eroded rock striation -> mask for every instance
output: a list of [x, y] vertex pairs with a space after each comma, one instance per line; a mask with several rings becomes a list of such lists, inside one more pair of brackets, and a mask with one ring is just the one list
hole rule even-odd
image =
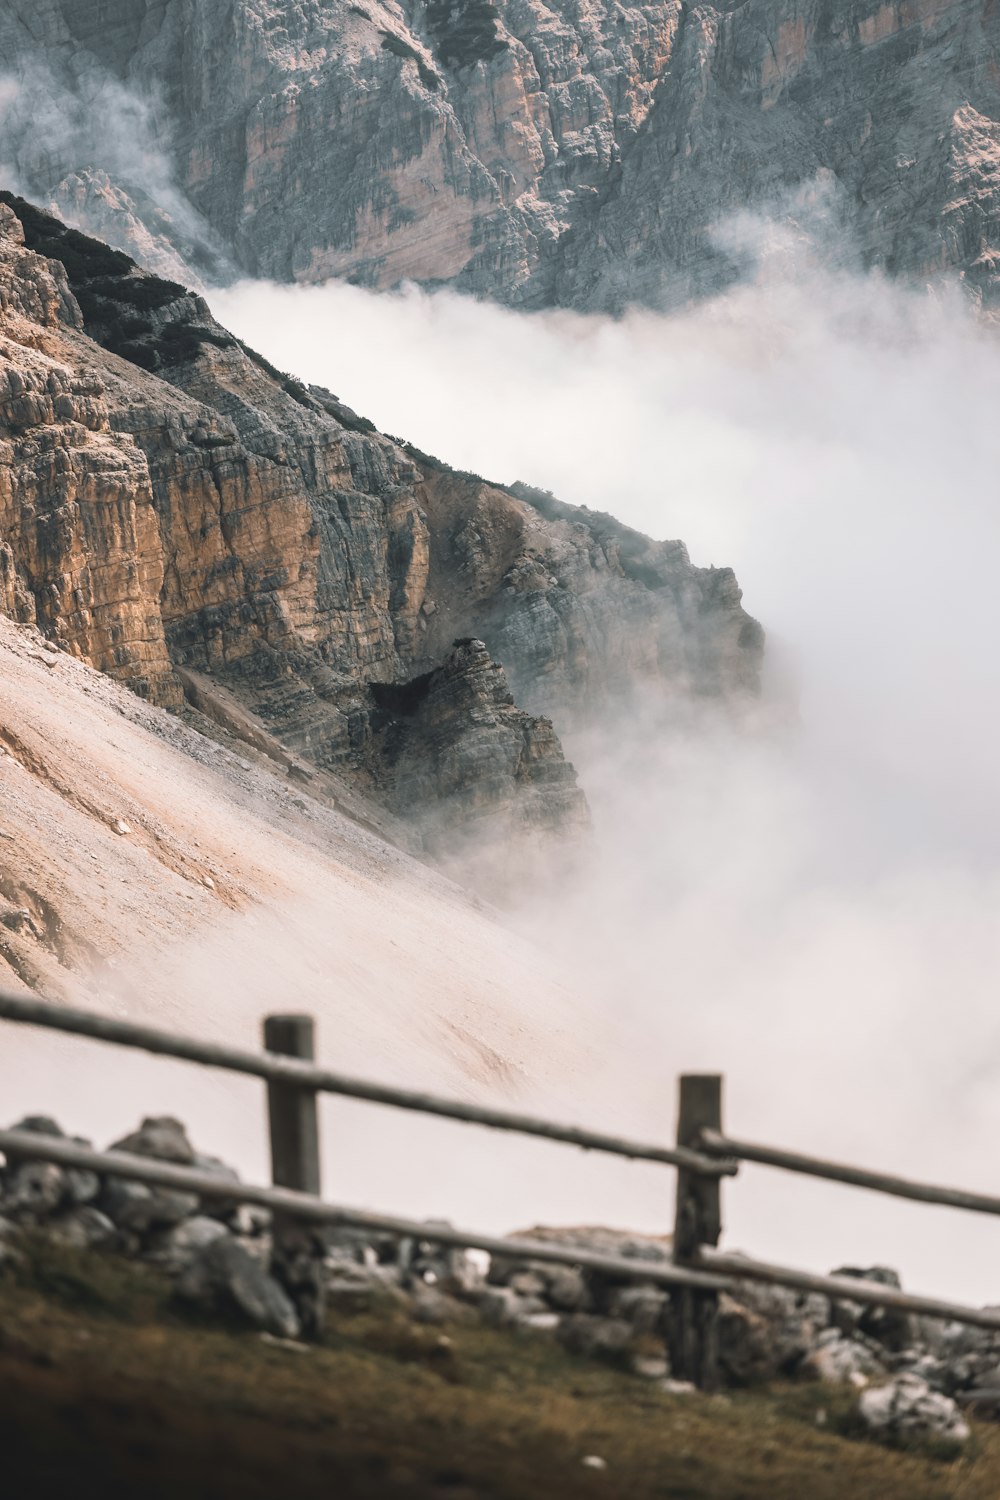
[[5, 157], [33, 193], [132, 250], [154, 269], [230, 259], [247, 272], [283, 280], [315, 281], [338, 275], [383, 288], [409, 278], [520, 304], [607, 309], [713, 291], [741, 270], [741, 252], [713, 235], [719, 220], [820, 180], [863, 262], [919, 279], [955, 270], [976, 298], [995, 305], [1000, 225], [1000, 11], [980, 0], [716, 0], [712, 3], [582, 0], [300, 0], [294, 7], [271, 0], [140, 0], [110, 7], [94, 0], [9, 0], [0, 19], [0, 53], [11, 76], [4, 100]]
[[693, 567], [681, 543], [654, 543], [611, 521], [523, 487], [500, 489], [382, 436], [329, 393], [282, 375], [214, 322], [204, 300], [177, 283], [140, 272], [130, 259], [7, 194], [0, 203], [0, 326], [6, 399], [0, 411], [0, 581], [4, 611], [43, 628], [62, 646], [171, 708], [187, 694], [231, 728], [244, 715], [296, 759], [294, 769], [334, 772], [412, 821], [426, 847], [438, 846], [447, 826], [528, 838], [581, 828], [584, 803], [554, 729], [651, 694], [735, 696], [755, 690], [762, 649], [761, 629], [744, 613], [731, 571]]

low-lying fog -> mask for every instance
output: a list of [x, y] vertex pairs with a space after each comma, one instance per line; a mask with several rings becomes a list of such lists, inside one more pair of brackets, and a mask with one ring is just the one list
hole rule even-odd
[[[564, 953], [615, 1028], [605, 1078], [585, 1081], [576, 1112], [663, 1136], [671, 1129], [675, 1074], [694, 1068], [726, 1073], [728, 1126], [740, 1134], [951, 1183], [1000, 1187], [1000, 833], [997, 579], [1000, 349], [948, 289], [904, 294], [875, 278], [822, 268], [804, 238], [760, 228], [757, 266], [739, 292], [680, 316], [633, 315], [618, 323], [563, 314], [523, 316], [447, 294], [378, 296], [342, 285], [302, 290], [247, 283], [212, 296], [216, 316], [283, 368], [328, 387], [382, 427], [455, 464], [503, 481], [524, 479], [663, 537], [683, 537], [695, 563], [732, 566], [769, 637], [770, 693], [798, 709], [759, 733], [710, 724], [668, 737], [620, 722], [609, 726], [613, 754], [571, 741], [595, 810], [602, 859], [584, 891], [556, 892], [527, 923], [540, 941]], [[899, 1203], [750, 1167], [727, 1193], [729, 1245], [822, 1269], [845, 1262], [897, 1264], [911, 1288], [1000, 1302], [1000, 1225], [988, 1219]], [[592, 1169], [560, 1169], [494, 1140], [492, 1180], [461, 1164], [452, 1187], [428, 1129], [435, 1170], [423, 1173], [419, 1206], [385, 1150], [380, 1170], [364, 1177], [368, 1202], [514, 1222], [627, 1219], [637, 1228], [668, 1227], [671, 1184], [630, 1167]], [[402, 1147], [412, 1136], [406, 1119], [378, 1126]]]

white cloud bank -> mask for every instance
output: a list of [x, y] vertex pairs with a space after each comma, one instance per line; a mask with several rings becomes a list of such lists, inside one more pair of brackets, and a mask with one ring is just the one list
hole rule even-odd
[[[377, 296], [343, 285], [306, 289], [247, 284], [213, 295], [216, 315], [280, 366], [328, 387], [381, 426], [456, 464], [501, 480], [524, 479], [661, 536], [684, 538], [695, 562], [734, 565], [749, 608], [769, 630], [771, 660], [798, 682], [799, 722], [750, 735], [715, 725], [678, 738], [612, 729], [610, 761], [592, 744], [573, 744], [595, 802], [603, 858], [581, 891], [559, 893], [539, 926], [547, 942], [571, 955], [616, 1020], [617, 1050], [592, 1106], [661, 1136], [671, 1127], [675, 1073], [685, 1068], [726, 1071], [729, 1126], [740, 1133], [921, 1176], [997, 1190], [1000, 1129], [1000, 722], [998, 516], [1000, 349], [947, 292], [920, 296], [809, 264], [791, 271], [785, 244], [777, 265], [765, 257], [752, 284], [715, 303], [672, 318], [637, 313], [618, 323], [566, 314], [518, 315], [446, 294]], [[823, 1268], [844, 1262], [898, 1264], [912, 1287], [1000, 1302], [1000, 1224], [749, 1169], [727, 1193], [730, 1244]], [[638, 1227], [665, 1228], [671, 1214], [669, 1185], [653, 1200], [645, 1176], [631, 1216]], [[526, 1180], [524, 1217], [545, 1216]], [[602, 1202], [579, 1202], [577, 1215], [600, 1220]]]

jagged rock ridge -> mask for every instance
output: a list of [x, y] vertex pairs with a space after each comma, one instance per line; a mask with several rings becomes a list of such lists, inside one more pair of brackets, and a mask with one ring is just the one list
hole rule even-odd
[[[138, 0], [112, 9], [94, 0], [11, 0], [0, 17], [0, 48], [12, 77], [3, 106], [4, 156], [34, 193], [128, 247], [156, 269], [229, 256], [245, 271], [282, 280], [316, 281], [342, 275], [380, 288], [407, 279], [443, 283], [516, 304], [608, 309], [711, 291], [740, 271], [740, 254], [712, 237], [719, 219], [821, 179], [863, 262], [922, 279], [952, 268], [987, 306], [995, 304], [1000, 233], [1000, 10], [979, 0], [722, 0], [702, 5], [642, 0], [453, 0], [302, 0], [293, 7], [270, 0]], [[147, 177], [163, 140], [171, 148], [155, 194]], [[108, 130], [107, 115], [118, 112], [124, 128]]]
[[[433, 843], [431, 813], [510, 836], [580, 826], [584, 808], [550, 723], [647, 692], [733, 694], [755, 689], [762, 643], [729, 570], [693, 568], [681, 544], [653, 543], [606, 519], [559, 505], [537, 492], [499, 489], [386, 439], [331, 395], [282, 375], [214, 322], [203, 299], [6, 194], [0, 212], [0, 286], [7, 400], [0, 410], [4, 608], [17, 619], [38, 623], [69, 649], [170, 707], [182, 701], [180, 669], [219, 685], [289, 750], [403, 812], [419, 807], [424, 836]], [[385, 689], [427, 676], [418, 712], [389, 713]], [[498, 658], [526, 712], [517, 708], [489, 653]]]

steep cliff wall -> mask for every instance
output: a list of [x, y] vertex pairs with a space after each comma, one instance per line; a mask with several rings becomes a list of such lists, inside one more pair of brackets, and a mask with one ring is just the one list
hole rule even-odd
[[[506, 834], [582, 826], [585, 808], [548, 719], [564, 724], [648, 692], [734, 694], [755, 690], [763, 642], [729, 571], [693, 567], [680, 543], [652, 543], [605, 518], [561, 506], [539, 493], [503, 491], [384, 438], [331, 395], [276, 372], [213, 321], [204, 301], [8, 195], [2, 195], [3, 330], [12, 397], [0, 413], [0, 481], [4, 608], [49, 630], [71, 650], [172, 706], [182, 694], [173, 663], [217, 682], [289, 749], [406, 814], [425, 842], [446, 826], [490, 822]], [[394, 714], [384, 690], [427, 678], [428, 689], [403, 695]], [[516, 707], [489, 652], [505, 667], [523, 710]], [[455, 653], [455, 640], [486, 642]]]
[[131, 439], [112, 431], [104, 384], [94, 373], [64, 362], [62, 337], [83, 327], [61, 263], [44, 261], [24, 248], [21, 225], [8, 204], [0, 206], [0, 610], [19, 621], [38, 625], [75, 654], [167, 704], [178, 706], [182, 697], [170, 667], [159, 604], [163, 570], [159, 530], [148, 466]]
[[865, 263], [919, 278], [953, 268], [988, 306], [995, 302], [1000, 231], [1000, 9], [989, 0], [726, 0], [701, 5], [641, 0], [301, 0], [293, 6], [270, 0], [9, 0], [0, 19], [0, 53], [10, 74], [0, 99], [1, 155], [30, 189], [128, 247], [155, 270], [227, 255], [248, 272], [284, 280], [315, 281], [339, 275], [382, 288], [410, 278], [521, 304], [610, 309], [712, 290], [737, 273], [740, 259], [714, 242], [712, 228], [727, 213], [822, 179]]

